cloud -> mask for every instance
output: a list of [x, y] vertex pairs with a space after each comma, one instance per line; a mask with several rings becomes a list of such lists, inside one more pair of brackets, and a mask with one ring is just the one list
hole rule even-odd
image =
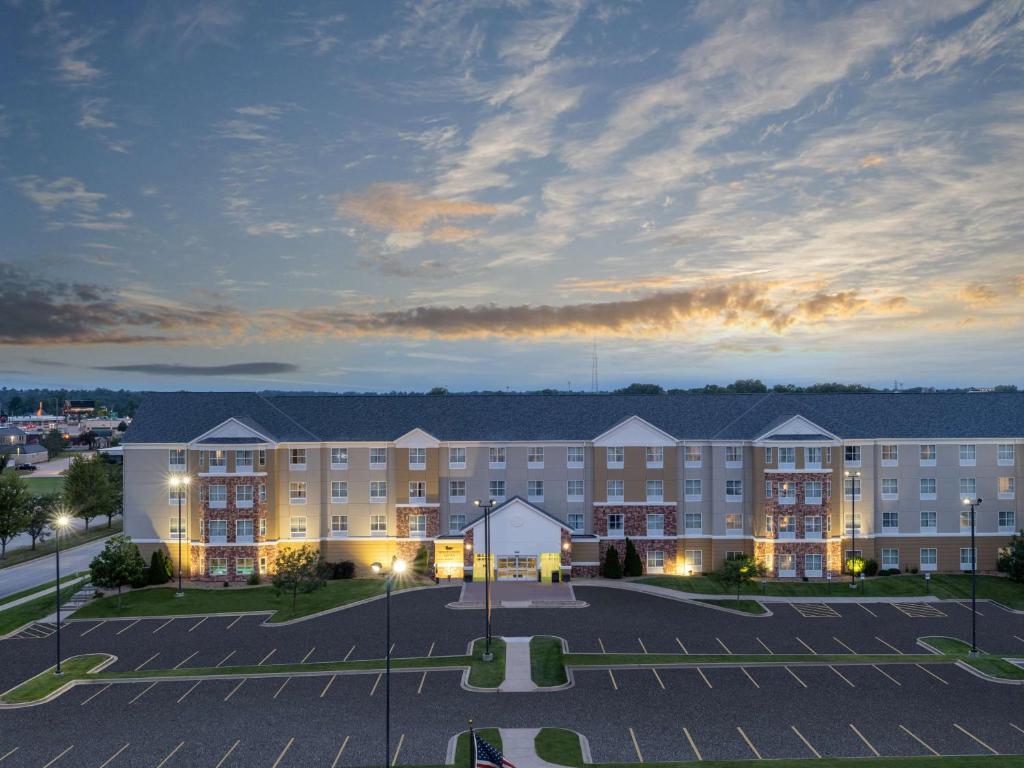
[[109, 103], [109, 99], [100, 97], [85, 99], [80, 105], [81, 115], [78, 123], [79, 127], [89, 130], [102, 130], [116, 128], [117, 124], [102, 115]]
[[974, 306], [981, 306], [991, 304], [1001, 299], [999, 292], [990, 286], [979, 282], [974, 282], [963, 287], [959, 293], [960, 298]]
[[567, 278], [558, 284], [559, 290], [578, 292], [623, 293], [641, 290], [662, 290], [677, 287], [683, 282], [682, 278], [669, 276], [660, 276], [638, 277], [629, 276], [621, 278]]
[[240, 115], [270, 119], [276, 119], [280, 118], [284, 111], [282, 108], [270, 105], [254, 105], [236, 108], [235, 112]]
[[304, 12], [296, 10], [286, 22], [292, 30], [279, 42], [283, 47], [308, 50], [315, 56], [322, 56], [331, 52], [340, 41], [336, 29], [345, 22], [346, 18], [344, 14], [332, 14], [319, 18], [308, 17]]
[[299, 366], [293, 364], [277, 362], [250, 362], [210, 366], [178, 364], [141, 364], [92, 366], [96, 370], [144, 373], [149, 374], [175, 376], [214, 376], [266, 375], [295, 372], [299, 370]]
[[858, 166], [863, 169], [869, 168], [882, 165], [887, 161], [881, 154], [873, 153], [865, 156], [859, 161]]
[[107, 196], [102, 193], [88, 191], [82, 181], [71, 177], [63, 177], [47, 182], [37, 176], [27, 176], [18, 180], [18, 185], [22, 193], [46, 212], [52, 212], [64, 206], [83, 211], [94, 211]]
[[447, 225], [438, 228], [430, 232], [426, 239], [437, 242], [461, 242], [480, 237], [485, 231], [481, 229], [470, 229]]
[[338, 205], [335, 213], [340, 217], [351, 217], [380, 230], [396, 232], [417, 232], [436, 222], [446, 222], [483, 216], [492, 216], [499, 212], [498, 206], [464, 199], [425, 196], [415, 185], [396, 183], [379, 183], [371, 186], [363, 194], [346, 196]]

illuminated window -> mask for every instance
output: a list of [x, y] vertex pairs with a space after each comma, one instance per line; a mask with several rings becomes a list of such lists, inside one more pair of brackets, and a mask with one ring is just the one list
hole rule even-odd
[[659, 446], [655, 446], [653, 447], [647, 447], [645, 452], [646, 464], [647, 468], [662, 468], [664, 464], [664, 448]]

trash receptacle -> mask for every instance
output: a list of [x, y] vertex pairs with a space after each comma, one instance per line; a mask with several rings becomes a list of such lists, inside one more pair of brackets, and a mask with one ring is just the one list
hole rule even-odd
[[551, 579], [552, 583], [558, 583], [560, 580], [560, 575], [559, 571], [553, 571], [551, 575]]

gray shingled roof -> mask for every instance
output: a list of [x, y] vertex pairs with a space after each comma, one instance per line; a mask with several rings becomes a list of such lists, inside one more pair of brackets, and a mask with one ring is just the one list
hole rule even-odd
[[696, 440], [742, 440], [754, 438], [797, 413], [841, 438], [893, 438], [1024, 437], [1024, 393], [915, 394], [814, 394], [546, 395], [284, 395], [264, 396], [252, 393], [147, 393], [126, 435], [124, 443], [188, 442], [233, 416], [277, 441], [391, 441], [418, 427], [441, 440], [521, 441], [590, 440], [634, 414], [677, 438]]

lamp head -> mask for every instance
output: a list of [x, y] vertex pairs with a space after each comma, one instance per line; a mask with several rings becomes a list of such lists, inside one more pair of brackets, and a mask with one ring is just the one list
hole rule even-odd
[[59, 514], [54, 520], [54, 525], [59, 528], [65, 528], [70, 525], [71, 519], [69, 515], [65, 514]]
[[185, 487], [189, 486], [191, 479], [188, 475], [186, 475], [181, 478], [181, 482]]
[[405, 573], [407, 566], [405, 561], [401, 559], [396, 559], [392, 565], [392, 571], [397, 574]]
[[380, 573], [382, 569], [382, 566], [380, 562], [375, 562], [371, 564], [372, 571], [376, 574]]
[[475, 499], [473, 503], [474, 505], [478, 507], [481, 506], [481, 502], [480, 499]]
[[177, 475], [173, 475], [169, 478], [168, 482], [171, 488], [177, 488], [180, 483], [180, 477]]

